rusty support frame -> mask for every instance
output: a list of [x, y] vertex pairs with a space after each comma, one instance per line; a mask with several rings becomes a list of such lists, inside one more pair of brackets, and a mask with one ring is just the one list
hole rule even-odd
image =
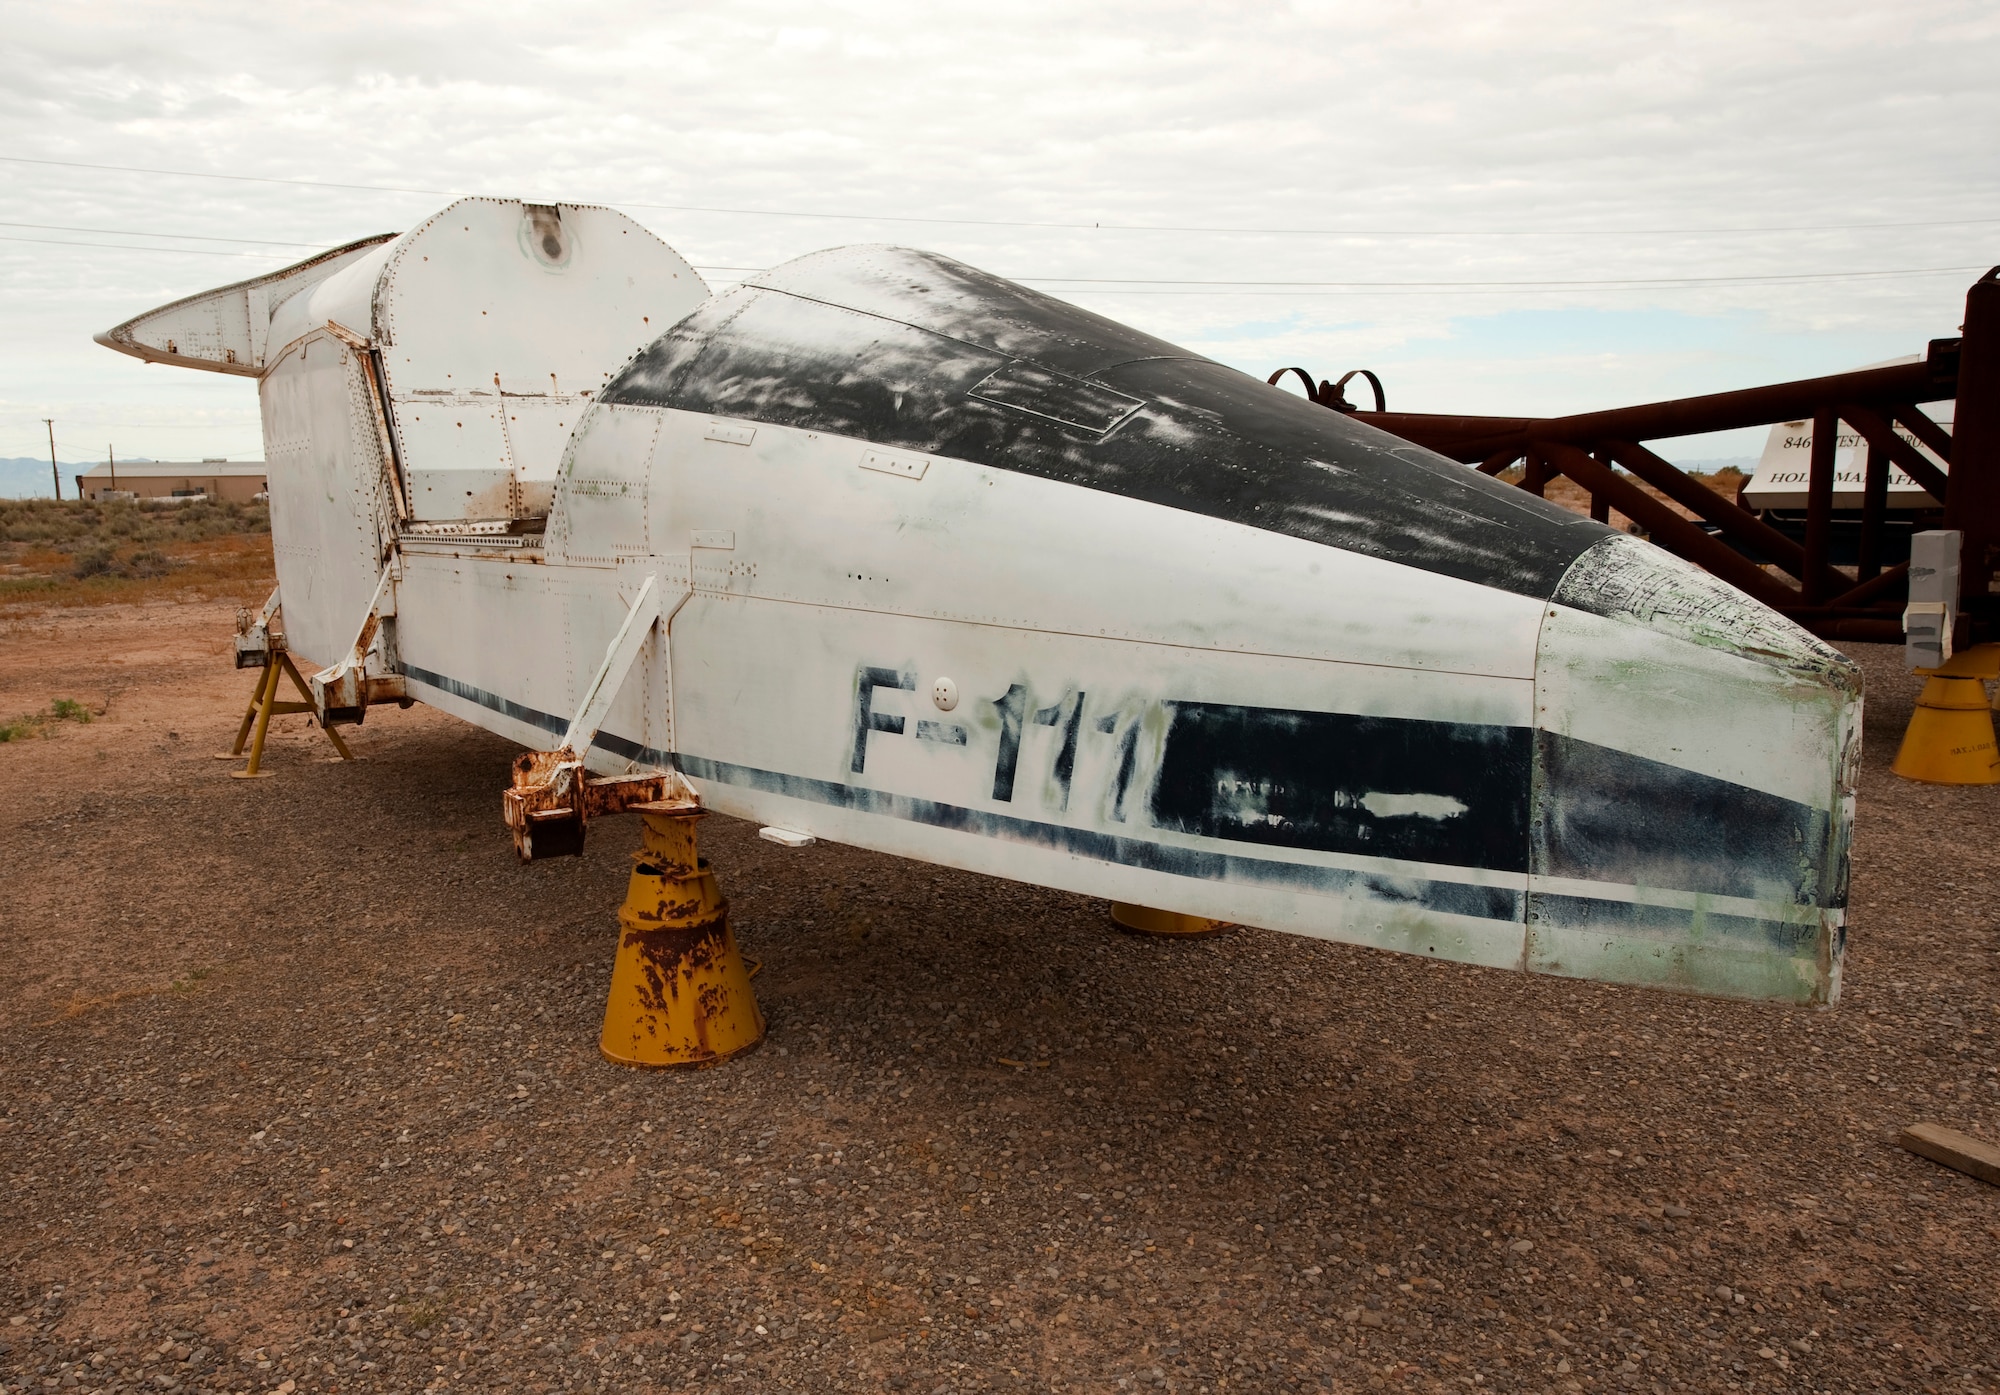
[[1839, 419], [1834, 411], [1823, 409], [1813, 415], [1804, 546], [1806, 574], [1803, 579], [1802, 598], [1805, 606], [1824, 604], [1830, 593], [1822, 575], [1827, 563], [1831, 530], [1832, 503]]
[[[1606, 447], [1615, 461], [1746, 548], [1803, 581], [1806, 570], [1805, 549], [1736, 503], [1720, 494], [1636, 442], [1610, 441]], [[1846, 584], [1845, 579], [1829, 569], [1820, 581], [1830, 587]]]
[[1874, 615], [1863, 617], [1821, 616], [1808, 613], [1793, 613], [1790, 618], [1824, 639], [1893, 644], [1902, 644], [1905, 633], [1901, 618], [1883, 616], [1880, 611]]
[[1905, 561], [1863, 580], [1831, 598], [1827, 605], [1828, 611], [1864, 606], [1892, 593], [1907, 582], [1910, 564]]
[[1949, 486], [1947, 475], [1900, 436], [1896, 435], [1886, 417], [1868, 408], [1850, 405], [1841, 410], [1841, 417], [1867, 440], [1871, 449], [1879, 449], [1898, 467], [1942, 504], [1946, 498]]
[[1952, 457], [1952, 438], [1941, 426], [1919, 407], [1911, 405], [1896, 408], [1892, 414], [1893, 421], [1905, 427], [1927, 448], [1948, 464]]
[[[1479, 460], [1525, 437], [1576, 444], [1608, 439], [1643, 440], [1720, 431], [1812, 416], [1830, 403], [1893, 406], [1950, 398], [1954, 390], [1955, 348], [1940, 340], [1925, 361], [1749, 389], [1538, 421], [1517, 419], [1437, 418], [1427, 436], [1454, 438], [1443, 452], [1463, 461]], [[1408, 415], [1356, 412], [1354, 418], [1394, 431], [1389, 422]], [[1491, 434], [1472, 435], [1469, 428], [1483, 421]], [[1421, 430], [1425, 419], [1419, 417], [1409, 424]]]
[[1550, 463], [1545, 454], [1538, 449], [1532, 447], [1524, 453], [1524, 476], [1517, 486], [1539, 497], [1546, 497], [1546, 487], [1552, 473]]
[[1587, 453], [1566, 443], [1537, 441], [1533, 448], [1537, 455], [1643, 527], [1664, 546], [1698, 564], [1768, 604], [1782, 607], [1796, 602], [1797, 593], [1750, 560], [1713, 537]]
[[[1593, 521], [1608, 525], [1610, 520], [1611, 509], [1609, 497], [1594, 490], [1589, 496], [1590, 508], [1589, 515]], [[1600, 463], [1610, 464], [1607, 451], [1601, 449], [1593, 453]]]
[[1517, 451], [1531, 438], [1581, 444], [1610, 439], [1639, 441], [1749, 427], [1809, 417], [1828, 404], [1848, 402], [1894, 408], [1952, 398], [1959, 371], [1959, 340], [1934, 340], [1924, 361], [1721, 393], [1549, 419], [1355, 411], [1353, 419], [1425, 445], [1466, 464], [1485, 459], [1511, 446]]
[[1951, 437], [1952, 490], [1945, 503], [1944, 528], [1963, 532], [1960, 575], [1961, 597], [1988, 597], [2000, 543], [2000, 268], [1994, 268], [1968, 290], [1962, 331], [1964, 338], [1958, 366], [1956, 417]]
[[[1932, 339], [1922, 361], [1550, 419], [1394, 412], [1356, 410], [1322, 381], [1309, 393], [1318, 404], [1497, 476], [1523, 461], [1519, 487], [1543, 497], [1554, 474], [1566, 474], [1590, 493], [1590, 516], [1605, 523], [1614, 508], [1671, 551], [1704, 567], [1828, 638], [1896, 639], [1901, 635], [1900, 606], [1909, 568], [1883, 566], [1890, 466], [1899, 468], [1943, 505], [1946, 526], [1963, 533], [1961, 646], [2000, 628], [2000, 598], [1991, 595], [2000, 565], [2000, 267], [1969, 288], [1960, 338]], [[1799, 420], [1815, 422], [1803, 542], [1654, 453], [1642, 442]], [[1853, 577], [1832, 565], [1835, 450], [1843, 420], [1868, 441], [1858, 564]], [[1949, 432], [1922, 409], [1922, 404], [1957, 398], [1958, 416]], [[1766, 569], [1763, 562], [1798, 579], [1796, 588]], [[1948, 474], [1925, 451], [1950, 464]]]
[[1880, 558], [1883, 530], [1886, 522], [1889, 457], [1881, 447], [1871, 442], [1867, 449], [1864, 479], [1862, 522], [1857, 561], [1857, 580], [1866, 583], [1881, 574]]

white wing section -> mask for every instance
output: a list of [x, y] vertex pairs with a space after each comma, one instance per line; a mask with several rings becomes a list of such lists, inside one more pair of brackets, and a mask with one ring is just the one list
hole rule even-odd
[[301, 292], [313, 288], [391, 240], [396, 234], [381, 234], [341, 246], [271, 274], [191, 296], [136, 317], [94, 337], [95, 342], [146, 361], [252, 377], [261, 376], [267, 367], [267, 352], [284, 347], [285, 341], [270, 343], [271, 320], [278, 308]]
[[[708, 297], [707, 285], [679, 255], [630, 218], [607, 208], [478, 198], [459, 201], [407, 233], [360, 240], [282, 271], [176, 301], [97, 336], [108, 347], [151, 361], [259, 377], [273, 505], [274, 541], [288, 632], [300, 653], [334, 663], [359, 627], [400, 523], [502, 520], [520, 533], [548, 514], [569, 437], [596, 391], [624, 362]], [[609, 503], [634, 510], [644, 539], [644, 499]]]

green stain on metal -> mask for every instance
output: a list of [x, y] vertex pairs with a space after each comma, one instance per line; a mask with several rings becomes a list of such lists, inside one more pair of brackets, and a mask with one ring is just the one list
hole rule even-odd
[[[1811, 921], [1793, 921], [1798, 934], [1789, 947], [1769, 941], [1759, 945], [1715, 933], [1704, 908], [1690, 911], [1682, 938], [1622, 934], [1587, 925], [1557, 927], [1538, 923], [1531, 927], [1528, 969], [1537, 973], [1730, 998], [1808, 1003], [1825, 1001], [1831, 992], [1829, 951], [1825, 941], [1832, 933], [1813, 912]], [[1787, 921], [1810, 909], [1787, 906]]]

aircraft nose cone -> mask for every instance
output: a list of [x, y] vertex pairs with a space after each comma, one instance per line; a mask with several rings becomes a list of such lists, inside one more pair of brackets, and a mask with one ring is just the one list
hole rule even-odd
[[1535, 806], [1531, 815], [1529, 965], [1551, 972], [1681, 987], [1705, 993], [1829, 1002], [1837, 994], [1860, 708], [1860, 673], [1852, 661], [1768, 608], [1648, 543], [1615, 535], [1580, 556], [1547, 606], [1537, 650]]

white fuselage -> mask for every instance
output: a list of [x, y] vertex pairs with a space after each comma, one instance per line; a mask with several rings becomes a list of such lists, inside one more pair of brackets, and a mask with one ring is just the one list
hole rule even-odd
[[1183, 351], [944, 259], [887, 248], [817, 254], [715, 300], [677, 256], [610, 211], [465, 200], [404, 236], [164, 308], [103, 336], [126, 353], [259, 376], [286, 633], [295, 649], [331, 665], [387, 618], [368, 660], [400, 674], [409, 694], [530, 747], [553, 747], [571, 726], [642, 588], [659, 611], [587, 754], [595, 772], [678, 768], [715, 810], [844, 843], [1120, 901], [1483, 965], [1759, 998], [1828, 1002], [1838, 995], [1859, 694], [1851, 665], [1759, 604], [1670, 556]]

